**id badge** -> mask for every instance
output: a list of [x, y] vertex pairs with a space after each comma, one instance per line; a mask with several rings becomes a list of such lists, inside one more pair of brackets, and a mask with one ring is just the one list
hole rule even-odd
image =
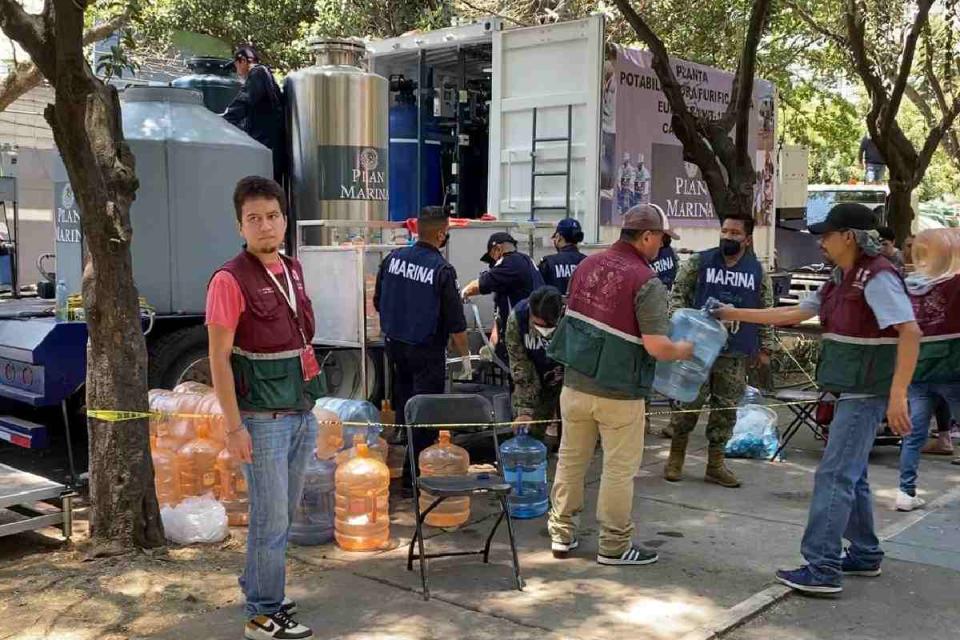
[[314, 349], [310, 346], [306, 346], [300, 353], [301, 367], [304, 381], [309, 381], [320, 374], [320, 366], [317, 360]]

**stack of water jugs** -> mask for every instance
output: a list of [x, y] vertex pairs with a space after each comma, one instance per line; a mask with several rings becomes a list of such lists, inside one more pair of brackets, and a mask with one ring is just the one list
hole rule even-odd
[[150, 411], [158, 415], [150, 419], [151, 454], [154, 468], [156, 491], [160, 505], [174, 507], [187, 498], [211, 495], [223, 504], [230, 525], [243, 526], [248, 525], [248, 506], [246, 482], [240, 464], [225, 447], [225, 433], [221, 410], [213, 391], [204, 385], [190, 382], [171, 390], [151, 390], [149, 394]]

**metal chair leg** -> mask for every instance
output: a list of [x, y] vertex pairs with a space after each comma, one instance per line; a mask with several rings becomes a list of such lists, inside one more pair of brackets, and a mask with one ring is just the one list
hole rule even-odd
[[489, 563], [489, 554], [492, 541], [497, 530], [504, 518], [504, 512], [502, 510], [488, 536], [484, 547], [483, 558], [484, 563]]
[[505, 517], [507, 525], [509, 541], [511, 549], [514, 573], [517, 590], [523, 591], [523, 581], [521, 576], [518, 555], [516, 547], [513, 527], [512, 523], [512, 519], [509, 513], [507, 500], [507, 496], [500, 496], [500, 500], [502, 512]]
[[419, 509], [415, 505], [415, 509], [418, 513], [416, 522], [417, 524], [415, 538], [418, 544], [419, 552], [419, 561], [424, 600], [429, 600], [429, 591], [427, 581], [427, 567], [425, 555], [422, 526], [422, 519], [419, 513]]

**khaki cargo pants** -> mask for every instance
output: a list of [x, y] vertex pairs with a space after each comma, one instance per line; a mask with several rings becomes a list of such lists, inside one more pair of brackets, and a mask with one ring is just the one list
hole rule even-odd
[[630, 547], [634, 526], [631, 518], [635, 474], [640, 465], [644, 442], [645, 404], [643, 400], [618, 400], [599, 397], [563, 386], [560, 402], [563, 429], [551, 499], [552, 506], [548, 526], [552, 540], [568, 543], [575, 538], [584, 501], [584, 485], [586, 473], [595, 452], [596, 442], [599, 434], [603, 452], [603, 465], [597, 505], [597, 520], [600, 528], [599, 554], [617, 557]]

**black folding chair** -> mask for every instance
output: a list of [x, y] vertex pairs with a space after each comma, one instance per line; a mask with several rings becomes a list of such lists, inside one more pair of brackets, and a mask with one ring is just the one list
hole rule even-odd
[[778, 401], [797, 404], [789, 404], [788, 408], [794, 416], [784, 431], [780, 446], [770, 459], [772, 461], [777, 459], [801, 427], [805, 426], [811, 430], [817, 439], [825, 440], [826, 436], [823, 428], [817, 420], [816, 413], [818, 404], [823, 398], [824, 394], [816, 390], [783, 389], [776, 392], [773, 397]]
[[[492, 540], [501, 522], [506, 519], [516, 588], [522, 591], [523, 587], [512, 522], [508, 509], [507, 498], [511, 491], [511, 485], [504, 480], [499, 455], [499, 441], [495, 428], [490, 428], [496, 454], [497, 473], [475, 473], [462, 476], [436, 476], [418, 477], [414, 448], [408, 446], [408, 459], [413, 489], [413, 505], [416, 521], [416, 531], [409, 545], [407, 568], [413, 570], [414, 546], [417, 545], [424, 599], [429, 600], [429, 594], [426, 559], [431, 558], [482, 555], [484, 563], [488, 563]], [[481, 550], [426, 554], [424, 548], [423, 524], [425, 517], [447, 498], [472, 496], [492, 493], [496, 497], [500, 507], [500, 513]], [[469, 394], [445, 394], [441, 395], [416, 395], [407, 402], [405, 410], [407, 440], [412, 443], [412, 428], [430, 428], [441, 429], [445, 425], [464, 424], [492, 424], [495, 420], [495, 412], [490, 402], [482, 396]], [[435, 499], [424, 511], [420, 511], [419, 495], [422, 490], [430, 493]]]

